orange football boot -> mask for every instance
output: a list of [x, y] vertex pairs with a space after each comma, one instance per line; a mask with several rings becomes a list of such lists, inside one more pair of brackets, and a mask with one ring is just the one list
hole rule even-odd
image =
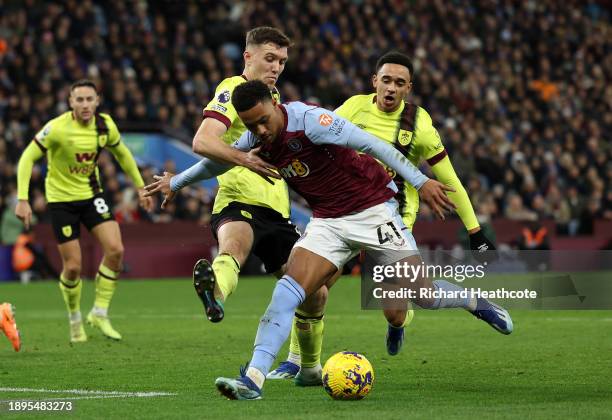
[[13, 308], [11, 304], [7, 303], [2, 303], [4, 304], [0, 304], [0, 328], [11, 342], [13, 347], [15, 351], [19, 351], [21, 345], [19, 331], [18, 331], [14, 317]]

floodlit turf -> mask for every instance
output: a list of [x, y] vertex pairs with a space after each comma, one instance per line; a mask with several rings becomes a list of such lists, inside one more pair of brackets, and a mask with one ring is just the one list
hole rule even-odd
[[[332, 401], [321, 388], [296, 388], [290, 381], [267, 381], [263, 401], [241, 402], [224, 400], [213, 386], [216, 376], [235, 376], [250, 356], [259, 317], [268, 303], [274, 280], [242, 278], [237, 292], [226, 305], [226, 318], [221, 324], [211, 324], [202, 316], [202, 309], [189, 280], [125, 281], [120, 286], [110, 312], [116, 328], [123, 334], [124, 342], [112, 342], [88, 327], [89, 342], [71, 347], [68, 342], [67, 320], [59, 291], [55, 283], [36, 283], [27, 286], [0, 284], [0, 299], [14, 302], [23, 339], [22, 351], [14, 354], [7, 339], [0, 339], [0, 388], [18, 388], [136, 392], [165, 392], [177, 395], [140, 398], [129, 396], [99, 398], [102, 394], [73, 394], [0, 391], [0, 417], [26, 418], [25, 414], [9, 414], [7, 400], [48, 400], [52, 398], [75, 398], [72, 415], [79, 418], [296, 418], [307, 419], [366, 418], [371, 419], [396, 418], [604, 418], [612, 414], [612, 311], [513, 311], [515, 332], [505, 337], [461, 310], [431, 312], [419, 311], [408, 332], [402, 354], [390, 358], [384, 349], [385, 322], [381, 312], [359, 310], [359, 280], [348, 278], [341, 280], [331, 292], [326, 319], [324, 358], [340, 350], [360, 351], [368, 357], [376, 371], [373, 391], [364, 401], [342, 402]], [[93, 283], [84, 284], [83, 309], [85, 315], [93, 300]], [[286, 345], [279, 355], [286, 356]]]

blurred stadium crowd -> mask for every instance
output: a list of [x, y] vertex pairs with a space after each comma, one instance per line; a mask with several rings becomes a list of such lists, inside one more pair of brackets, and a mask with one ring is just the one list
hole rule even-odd
[[[415, 69], [411, 99], [428, 110], [441, 134], [458, 174], [465, 184], [480, 218], [504, 217], [521, 220], [555, 219], [560, 233], [589, 233], [594, 218], [612, 219], [612, 107], [610, 13], [604, 1], [567, 1], [547, 0], [509, 1], [375, 0], [245, 1], [237, 0], [186, 2], [141, 0], [130, 2], [0, 0], [0, 209], [5, 210], [15, 196], [16, 164], [25, 145], [45, 122], [66, 110], [69, 83], [88, 76], [99, 83], [103, 99], [101, 110], [111, 114], [122, 130], [149, 127], [170, 130], [175, 136], [189, 141], [202, 120], [202, 111], [221, 79], [241, 73], [245, 31], [260, 24], [283, 28], [295, 43], [279, 86], [283, 100], [307, 99], [332, 109], [354, 94], [370, 92], [374, 64], [378, 56], [391, 49], [400, 49], [413, 56]], [[134, 191], [129, 189], [109, 156], [102, 156], [99, 165], [120, 222], [149, 218], [135, 208]], [[202, 189], [185, 190], [169, 212], [153, 214], [153, 221], [184, 219], [207, 221], [209, 216], [209, 193]], [[44, 221], [43, 171], [40, 166], [33, 173], [31, 193], [34, 212]], [[143, 168], [145, 181], [164, 168]], [[420, 218], [432, 217], [423, 205]]]

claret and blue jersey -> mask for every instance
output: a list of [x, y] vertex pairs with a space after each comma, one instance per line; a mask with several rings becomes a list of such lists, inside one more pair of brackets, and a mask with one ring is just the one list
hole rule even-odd
[[[428, 180], [422, 173], [394, 148], [360, 129], [350, 122], [325, 109], [300, 102], [279, 105], [285, 117], [285, 126], [276, 140], [264, 145], [253, 133], [247, 131], [234, 143], [234, 147], [246, 152], [261, 145], [259, 156], [278, 168], [281, 175], [296, 192], [306, 199], [313, 211], [314, 217], [335, 218], [362, 210], [384, 202], [393, 197], [397, 190], [387, 172], [374, 158], [381, 160], [391, 166], [407, 180], [418, 188]], [[178, 190], [183, 186], [228, 170], [227, 166], [205, 159], [198, 164], [172, 179], [172, 190]], [[356, 150], [368, 153], [359, 154]]]

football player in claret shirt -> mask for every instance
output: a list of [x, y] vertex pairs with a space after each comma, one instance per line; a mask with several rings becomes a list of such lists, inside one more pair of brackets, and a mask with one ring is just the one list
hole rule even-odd
[[[416, 166], [425, 161], [431, 166], [432, 171], [438, 180], [456, 190], [447, 194], [456, 206], [456, 211], [468, 232], [474, 257], [482, 262], [495, 258], [495, 246], [483, 234], [466, 191], [456, 174], [437, 130], [433, 125], [431, 117], [424, 108], [405, 101], [412, 87], [413, 66], [409, 56], [397, 51], [391, 51], [378, 59], [372, 81], [375, 93], [355, 95], [348, 99], [334, 112], [371, 134], [393, 146]], [[412, 230], [417, 216], [419, 205], [418, 193], [415, 188], [392, 169], [384, 165], [399, 189], [396, 197], [403, 222], [408, 229]], [[404, 329], [412, 320], [415, 312], [393, 308], [384, 311], [389, 323], [386, 340], [388, 354], [393, 355], [398, 354], [403, 343]], [[280, 367], [292, 363], [290, 356]], [[314, 354], [320, 354], [315, 348]], [[310, 363], [321, 363], [314, 360]]]
[[25, 149], [18, 164], [18, 202], [15, 212], [28, 229], [31, 221], [32, 211], [28, 201], [29, 183], [34, 162], [46, 155], [48, 169], [45, 181], [46, 197], [53, 227], [63, 265], [59, 286], [67, 307], [69, 315], [71, 342], [82, 342], [88, 340], [82, 324], [80, 305], [82, 285], [81, 276], [81, 251], [79, 240], [81, 222], [103, 246], [103, 257], [95, 278], [95, 299], [93, 308], [87, 316], [88, 323], [101, 330], [104, 335], [119, 341], [122, 335], [112, 327], [108, 317], [108, 310], [122, 267], [124, 249], [118, 224], [114, 219], [111, 207], [104, 197], [100, 181], [97, 159], [102, 149], [110, 150], [138, 190], [140, 204], [147, 212], [153, 208], [152, 198], [144, 196], [144, 183], [132, 154], [122, 141], [117, 127], [109, 115], [96, 112], [99, 102], [96, 86], [91, 80], [81, 80], [71, 85], [69, 101], [71, 109], [48, 122]]
[[[412, 233], [404, 225], [394, 197], [398, 190], [385, 170], [373, 157], [388, 165], [414, 187], [439, 217], [454, 207], [444, 192], [453, 190], [436, 181], [428, 179], [397, 150], [330, 111], [300, 102], [278, 105], [273, 101], [265, 84], [259, 81], [250, 81], [235, 88], [232, 103], [248, 130], [234, 143], [234, 147], [247, 153], [257, 153], [279, 169], [279, 173], [296, 192], [306, 199], [313, 211], [313, 216], [304, 234], [292, 249], [285, 275], [277, 282], [269, 305], [259, 324], [253, 355], [247, 369], [242, 369], [239, 378], [218, 378], [215, 383], [221, 393], [231, 399], [259, 399], [264, 382], [280, 348], [290, 333], [294, 311], [304, 300], [327, 282], [345, 263], [362, 249], [368, 250], [378, 265], [388, 265], [399, 261], [411, 264], [422, 264]], [[423, 296], [417, 292], [413, 302], [426, 309], [463, 308], [504, 334], [510, 334], [514, 326], [506, 310], [482, 298], [461, 297], [463, 288], [444, 280], [433, 281], [419, 276], [408, 286], [416, 290], [438, 291], [436, 298]], [[146, 188], [150, 192], [162, 191], [169, 200], [183, 186], [214, 176], [229, 169], [227, 165], [205, 159], [182, 173], [172, 177], [165, 175]], [[378, 228], [390, 226], [397, 237], [392, 240], [379, 240]], [[359, 155], [355, 150], [368, 153]]]

